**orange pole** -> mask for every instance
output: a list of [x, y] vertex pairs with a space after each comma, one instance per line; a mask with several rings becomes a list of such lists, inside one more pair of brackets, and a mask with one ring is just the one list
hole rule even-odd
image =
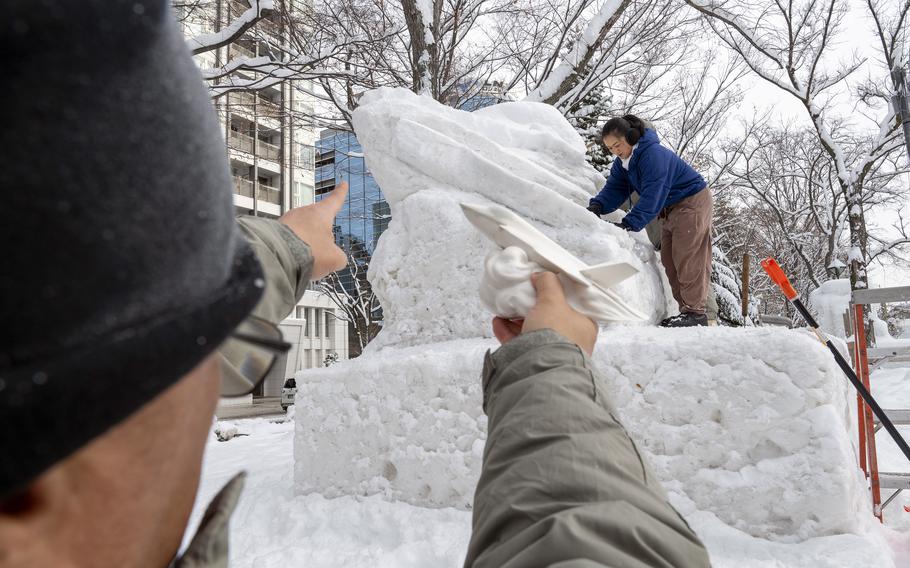
[[[878, 520], [883, 521], [881, 505], [881, 495], [875, 438], [875, 433], [871, 408], [865, 408], [867, 405], [863, 404], [864, 408], [864, 426], [866, 437], [870, 485], [873, 504], [873, 511]], [[866, 339], [864, 321], [863, 306], [859, 304], [854, 306], [855, 312], [854, 316], [855, 340], [858, 350], [858, 357], [857, 362], [860, 372], [859, 376], [867, 390], [871, 392], [870, 387]]]
[[[867, 457], [866, 436], [865, 421], [866, 407], [861, 395], [857, 392], [857, 415], [859, 448], [859, 459], [861, 468], [866, 478], [869, 479], [869, 472], [867, 464]], [[854, 365], [857, 376], [862, 376], [859, 363], [860, 359], [856, 330], [854, 324], [853, 334], [854, 338], [853, 347], [853, 355]]]

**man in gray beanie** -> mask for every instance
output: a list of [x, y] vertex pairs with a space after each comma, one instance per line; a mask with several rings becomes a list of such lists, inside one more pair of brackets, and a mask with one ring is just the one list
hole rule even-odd
[[[0, 240], [4, 247], [0, 288], [0, 567], [226, 567], [226, 527], [243, 476], [236, 477], [215, 497], [186, 553], [176, 557], [196, 493], [203, 451], [219, 393], [236, 394], [253, 389], [284, 346], [274, 323], [286, 315], [308, 283], [346, 264], [330, 230], [347, 192], [343, 186], [314, 206], [292, 210], [278, 222], [256, 219], [233, 220], [230, 178], [224, 148], [208, 96], [164, 0], [10, 0], [0, 23], [0, 55], [5, 83], [0, 93], [0, 183], [6, 200], [0, 212]], [[485, 357], [483, 383], [490, 438], [475, 498], [474, 527], [465, 565], [481, 567], [576, 566], [708, 566], [708, 557], [696, 536], [672, 507], [606, 400], [609, 393], [590, 365], [598, 326], [569, 306], [554, 273], [535, 275], [538, 302], [523, 324], [496, 319], [493, 331], [504, 347]]]
[[[234, 220], [230, 176], [222, 138], [204, 85], [165, 0], [61, 0], [45, 2], [8, 1], [0, 27], [0, 59], [5, 77], [0, 96], [0, 181], [5, 201], [0, 211], [0, 241], [4, 246], [0, 290], [0, 566], [167, 566], [179, 547], [196, 493], [202, 456], [219, 393], [236, 394], [253, 389], [283, 346], [274, 323], [286, 316], [309, 282], [345, 265], [344, 253], [335, 245], [330, 227], [347, 194], [344, 186], [316, 205], [291, 211], [279, 222], [259, 219]], [[238, 496], [240, 478], [221, 493], [180, 566], [224, 565], [226, 512]]]

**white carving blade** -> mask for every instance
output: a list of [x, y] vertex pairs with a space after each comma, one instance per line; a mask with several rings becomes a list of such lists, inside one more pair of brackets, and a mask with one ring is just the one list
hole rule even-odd
[[637, 268], [627, 263], [607, 263], [594, 266], [589, 266], [549, 238], [524, 219], [507, 208], [496, 204], [475, 204], [461, 203], [462, 210], [469, 221], [491, 240], [504, 249], [510, 246], [516, 246], [525, 251], [529, 259], [550, 271], [564, 275], [573, 282], [584, 287], [594, 287], [608, 297], [618, 310], [624, 314], [623, 319], [647, 319], [644, 315], [629, 306], [614, 292], [610, 288], [634, 275], [638, 272]]

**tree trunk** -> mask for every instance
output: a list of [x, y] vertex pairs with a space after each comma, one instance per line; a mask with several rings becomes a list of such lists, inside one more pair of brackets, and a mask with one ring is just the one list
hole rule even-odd
[[434, 22], [426, 22], [416, 0], [401, 0], [411, 44], [412, 82], [412, 90], [418, 94], [428, 95], [436, 98], [437, 93], [436, 82], [436, 64], [437, 60], [435, 40], [431, 32], [429, 39], [427, 36], [429, 31], [434, 28]]
[[849, 262], [851, 289], [868, 289], [868, 282], [866, 260], [868, 256], [868, 236], [862, 204], [861, 188], [853, 184], [845, 184], [845, 192], [848, 197], [849, 208], [848, 213], [848, 223], [850, 235], [850, 243]]

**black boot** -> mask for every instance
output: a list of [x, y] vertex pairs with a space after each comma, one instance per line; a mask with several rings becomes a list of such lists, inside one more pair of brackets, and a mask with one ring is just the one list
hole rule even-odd
[[690, 312], [684, 312], [679, 315], [667, 318], [660, 323], [660, 327], [683, 327], [706, 326], [708, 325], [707, 315], [703, 314], [697, 314]]

